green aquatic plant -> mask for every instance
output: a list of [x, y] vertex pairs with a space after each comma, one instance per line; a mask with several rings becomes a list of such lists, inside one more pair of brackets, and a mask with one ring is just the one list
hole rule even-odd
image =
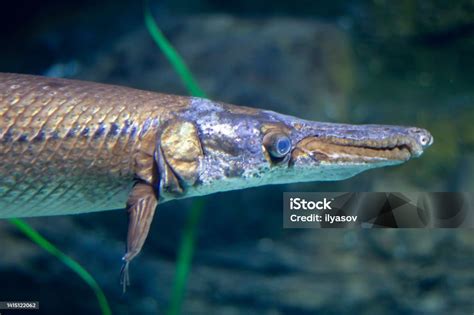
[[191, 207], [187, 222], [183, 233], [178, 255], [173, 289], [169, 308], [167, 314], [170, 315], [176, 315], [181, 313], [181, 308], [186, 287], [187, 280], [191, 265], [195, 244], [196, 234], [200, 217], [204, 208], [205, 203], [204, 198], [194, 201]]
[[89, 272], [71, 257], [65, 254], [50, 242], [42, 236], [32, 227], [23, 220], [19, 219], [9, 219], [10, 222], [35, 243], [55, 257], [79, 276], [93, 291], [96, 297], [103, 315], [111, 315], [112, 313], [106, 297], [103, 291], [99, 285]]
[[[198, 225], [205, 203], [204, 199], [201, 198], [193, 202], [182, 237], [178, 255], [172, 294], [167, 314], [172, 315], [180, 314], [188, 276], [191, 264]], [[181, 80], [191, 95], [199, 97], [206, 97], [205, 93], [199, 86], [193, 75], [180, 55], [167, 39], [156, 23], [150, 10], [148, 3], [145, 3], [145, 7], [144, 16], [147, 29], [156, 44], [160, 49], [179, 76]]]
[[144, 16], [147, 29], [154, 41], [170, 63], [179, 76], [189, 93], [194, 96], [201, 97], [206, 97], [206, 95], [200, 87], [192, 74], [183, 59], [167, 39], [156, 23], [146, 2], [145, 7]]

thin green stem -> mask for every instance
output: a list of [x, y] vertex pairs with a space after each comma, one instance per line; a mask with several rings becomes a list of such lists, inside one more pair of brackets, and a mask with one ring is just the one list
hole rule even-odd
[[204, 197], [193, 202], [182, 237], [177, 262], [176, 271], [171, 299], [167, 315], [176, 315], [181, 313], [181, 307], [183, 303], [184, 294], [186, 289], [187, 280], [189, 273], [195, 246], [196, 233], [198, 228], [198, 224], [205, 204]]
[[148, 4], [146, 1], [144, 13], [145, 23], [148, 30], [154, 41], [171, 64], [176, 72], [191, 95], [199, 97], [205, 97], [205, 93], [199, 86], [183, 59], [164, 35], [156, 23], [149, 8]]
[[65, 254], [42, 236], [28, 224], [24, 220], [18, 219], [10, 219], [8, 220], [35, 243], [55, 257], [77, 274], [93, 291], [98, 301], [101, 311], [103, 315], [111, 315], [112, 313], [106, 297], [102, 290], [91, 274], [90, 274], [77, 262]]

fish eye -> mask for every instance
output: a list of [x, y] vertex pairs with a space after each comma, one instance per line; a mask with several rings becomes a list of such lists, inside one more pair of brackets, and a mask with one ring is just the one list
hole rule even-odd
[[291, 148], [291, 141], [289, 137], [285, 134], [281, 133], [273, 133], [265, 136], [263, 142], [265, 147], [269, 153], [273, 158], [282, 158], [290, 152]]

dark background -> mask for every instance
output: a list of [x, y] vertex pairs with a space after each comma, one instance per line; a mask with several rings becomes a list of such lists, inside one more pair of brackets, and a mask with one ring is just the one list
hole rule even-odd
[[[196, 252], [182, 314], [471, 314], [474, 310], [474, 279], [472, 268], [474, 257], [474, 236], [472, 230], [283, 230], [282, 225], [282, 191], [473, 191], [474, 149], [474, 66], [474, 5], [472, 1], [246, 1], [152, 1], [150, 5], [159, 25], [187, 62], [203, 88], [212, 98], [236, 104], [266, 108], [310, 119], [355, 123], [380, 123], [413, 125], [430, 129], [436, 142], [421, 158], [397, 167], [373, 170], [343, 182], [270, 186], [208, 196], [198, 235]], [[146, 31], [143, 20], [143, 3], [134, 1], [2, 1], [0, 9], [0, 71], [51, 75], [118, 84], [169, 93], [186, 94], [186, 90]], [[103, 288], [115, 314], [162, 314], [167, 308], [172, 287], [178, 246], [192, 199], [160, 205], [143, 253], [131, 266], [132, 285], [126, 295], [122, 295], [118, 277], [126, 230], [126, 213], [115, 212], [28, 219], [29, 223], [92, 273]], [[64, 266], [27, 239], [6, 221], [0, 221], [0, 300], [38, 300], [42, 308], [34, 314], [98, 314], [99, 310], [93, 294], [87, 286]]]

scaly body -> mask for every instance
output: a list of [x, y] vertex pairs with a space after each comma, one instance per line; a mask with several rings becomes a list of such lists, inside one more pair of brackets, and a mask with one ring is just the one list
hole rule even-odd
[[313, 122], [269, 111], [225, 104], [202, 99], [161, 94], [102, 84], [15, 74], [0, 74], [0, 218], [68, 214], [125, 208], [129, 211], [129, 227], [123, 276], [126, 284], [128, 264], [139, 252], [146, 238], [157, 203], [174, 199], [210, 194], [215, 192], [269, 184], [324, 180], [341, 180], [371, 168], [399, 164], [419, 155], [434, 141], [428, 131], [419, 128], [381, 125], [353, 125]]
[[188, 98], [164, 95], [126, 88], [93, 83], [0, 73], [0, 217], [15, 217], [78, 213], [123, 208], [133, 183], [137, 160], [146, 159], [146, 155], [153, 155], [156, 130], [161, 121], [166, 120], [172, 111], [186, 105]]

